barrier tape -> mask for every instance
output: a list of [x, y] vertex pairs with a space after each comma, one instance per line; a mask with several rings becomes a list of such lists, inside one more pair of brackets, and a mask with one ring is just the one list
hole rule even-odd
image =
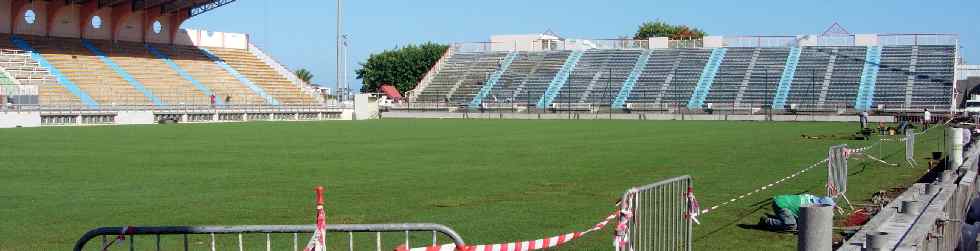
[[[740, 200], [765, 191], [775, 186], [803, 175], [810, 171], [812, 169], [828, 162], [830, 158], [826, 158], [789, 175], [784, 177], [774, 182], [768, 184], [749, 192], [739, 195], [712, 207], [701, 210], [701, 215], [717, 210], [717, 209], [736, 202]], [[880, 144], [881, 142], [860, 148], [851, 149], [851, 153], [861, 153], [867, 151]]]
[[126, 235], [131, 235], [133, 234], [133, 230], [131, 226], [126, 226], [121, 229], [121, 230], [118, 236], [109, 242], [104, 244], [101, 250], [104, 251], [108, 251], [111, 246], [115, 244], [123, 245], [123, 244], [126, 239]]
[[617, 211], [587, 230], [582, 232], [574, 232], [546, 238], [529, 241], [517, 241], [509, 243], [480, 245], [458, 247], [454, 244], [436, 245], [427, 247], [407, 248], [404, 244], [395, 249], [397, 251], [524, 251], [537, 250], [555, 247], [569, 242], [590, 233], [603, 229], [610, 222], [623, 212]]
[[306, 251], [326, 251], [326, 216], [324, 208], [324, 204], [323, 193], [324, 189], [322, 186], [318, 186], [315, 190], [316, 194], [316, 202], [317, 200], [315, 222], [316, 228], [307, 245], [303, 250]]

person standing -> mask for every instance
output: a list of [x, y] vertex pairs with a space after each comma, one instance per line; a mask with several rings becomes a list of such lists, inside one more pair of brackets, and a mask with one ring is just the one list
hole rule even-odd
[[214, 108], [215, 106], [216, 101], [216, 97], [214, 93], [212, 93], [212, 95], [211, 93], [209, 97], [210, 99], [210, 104], [211, 108]]
[[869, 116], [867, 111], [861, 111], [859, 114], [859, 118], [861, 129], [862, 130], [866, 129], [868, 128]]
[[924, 111], [923, 118], [923, 129], [928, 129], [929, 125], [931, 122], [931, 115], [930, 111], [926, 108]]

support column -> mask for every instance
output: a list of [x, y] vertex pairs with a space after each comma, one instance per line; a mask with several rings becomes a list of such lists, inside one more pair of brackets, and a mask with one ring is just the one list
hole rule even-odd
[[10, 3], [10, 9], [11, 13], [10, 17], [10, 34], [15, 34], [16, 30], [17, 18], [23, 18], [23, 14], [24, 8], [30, 2], [27, 0], [12, 0]]
[[47, 12], [45, 16], [46, 20], [45, 26], [45, 30], [44, 32], [45, 36], [50, 36], [51, 31], [53, 26], [55, 22], [55, 18], [58, 16], [58, 12], [64, 7], [67, 6], [65, 1], [48, 1], [46, 4], [46, 12]]
[[174, 13], [169, 15], [170, 21], [170, 26], [168, 27], [168, 31], [169, 39], [171, 44], [176, 44], [176, 37], [177, 33], [180, 29], [181, 24], [189, 19], [189, 9], [183, 9]]
[[97, 1], [88, 1], [88, 2], [80, 6], [79, 21], [79, 38], [85, 38], [86, 27], [91, 24], [91, 20], [98, 9]]
[[123, 23], [126, 22], [130, 15], [134, 14], [133, 13], [130, 5], [124, 4], [112, 7], [111, 16], [111, 22], [109, 26], [110, 30], [110, 40], [116, 43], [118, 34]]
[[833, 245], [832, 241], [833, 223], [833, 206], [827, 205], [812, 205], [800, 208], [800, 220], [797, 250], [802, 251], [831, 251]]
[[947, 166], [947, 170], [955, 170], [961, 166], [963, 162], [963, 150], [964, 146], [963, 139], [963, 129], [959, 128], [951, 127], [950, 128], [946, 128], [947, 132], [946, 131], [947, 140], [946, 138], [947, 149], [947, 153], [949, 166]]

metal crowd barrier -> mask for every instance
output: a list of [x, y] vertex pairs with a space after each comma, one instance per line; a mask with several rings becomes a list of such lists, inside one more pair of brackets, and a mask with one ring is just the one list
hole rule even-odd
[[[243, 234], [265, 234], [265, 250], [272, 250], [272, 234], [292, 234], [292, 250], [301, 250], [305, 245], [305, 240], [301, 240], [300, 234], [312, 234], [315, 230], [315, 225], [245, 225], [241, 226], [178, 226], [156, 227], [105, 227], [93, 229], [84, 234], [76, 243], [73, 250], [81, 251], [94, 239], [101, 237], [100, 251], [112, 246], [114, 241], [129, 242], [123, 245], [130, 250], [161, 250], [161, 236], [180, 236], [183, 251], [190, 250], [189, 235], [208, 235], [210, 240], [209, 250], [218, 250], [216, 239], [216, 235], [238, 235], [237, 250], [245, 250]], [[354, 250], [354, 233], [375, 233], [375, 250], [382, 251], [382, 233], [404, 233], [405, 237], [404, 242], [405, 246], [411, 246], [410, 233], [427, 232], [432, 232], [432, 245], [436, 245], [439, 233], [449, 238], [458, 246], [465, 246], [465, 242], [456, 231], [444, 225], [423, 223], [414, 223], [410, 224], [336, 224], [327, 226], [327, 232], [338, 233], [347, 233], [348, 239], [348, 250]], [[135, 236], [155, 236], [153, 243], [155, 246], [137, 248]], [[126, 240], [116, 238], [122, 235]], [[284, 250], [280, 246], [275, 250]]]
[[690, 188], [694, 185], [690, 176], [686, 175], [665, 180], [648, 185], [631, 189], [624, 194], [622, 201], [633, 209], [633, 218], [628, 224], [629, 232], [627, 237], [631, 240], [625, 250], [641, 251], [658, 250], [692, 250], [692, 219], [688, 214], [690, 203], [687, 196]]

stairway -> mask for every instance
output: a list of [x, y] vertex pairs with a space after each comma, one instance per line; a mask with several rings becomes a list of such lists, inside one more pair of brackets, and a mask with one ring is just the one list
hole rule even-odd
[[654, 105], [657, 106], [661, 105], [666, 94], [672, 83], [676, 73], [679, 67], [683, 57], [683, 53], [682, 53], [676, 57], [671, 67], [671, 71], [667, 75], [656, 98], [655, 97]]
[[759, 48], [756, 48], [753, 53], [753, 55], [750, 61], [746, 71], [740, 84], [736, 98], [734, 102], [736, 107], [740, 106], [751, 81], [753, 72], [753, 70], [757, 64], [761, 51]]
[[828, 92], [829, 94], [829, 88], [834, 72], [837, 56], [839, 52], [839, 49], [835, 48], [830, 55], [828, 62], [828, 66], [823, 80], [818, 98], [817, 107], [824, 107], [826, 103]]
[[625, 108], [625, 104], [633, 88], [635, 87], [636, 83], [641, 76], [652, 54], [652, 50], [646, 50], [638, 59], [622, 87], [613, 101], [612, 108], [617, 109], [621, 109]]
[[916, 67], [918, 62], [918, 58], [919, 50], [918, 46], [914, 46], [912, 49], [912, 55], [911, 55], [909, 71], [906, 87], [905, 98], [905, 108], [912, 107], [912, 99], [916, 74]]
[[727, 48], [714, 48], [701, 74], [697, 85], [692, 94], [687, 106], [690, 109], [699, 109], [703, 107], [704, 101], [710, 91], [713, 82], [727, 51]]
[[574, 69], [578, 62], [584, 54], [584, 51], [574, 51], [569, 56], [559, 71], [549, 85], [546, 91], [537, 104], [537, 108], [543, 109], [549, 107], [561, 89], [567, 81], [571, 73]]
[[602, 76], [605, 72], [606, 71], [596, 71], [589, 83], [589, 84], [583, 92], [581, 96], [579, 98], [578, 103], [582, 103], [586, 102], [594, 89], [598, 81]]
[[869, 46], [867, 49], [866, 55], [864, 63], [864, 68], [862, 72], [859, 89], [854, 108], [860, 111], [866, 111], [870, 109], [872, 105], [875, 87], [881, 59], [882, 47], [878, 46]]
[[792, 87], [792, 82], [795, 76], [797, 66], [798, 66], [802, 50], [800, 47], [792, 47], [787, 58], [786, 63], [777, 88], [775, 97], [773, 99], [772, 108], [778, 110], [785, 109], [786, 105], [786, 101]]
[[[149, 44], [144, 45], [148, 52], [161, 61], [162, 61], [180, 77], [190, 83], [199, 91], [201, 96], [206, 97], [215, 94], [215, 93], [202, 83], [196, 79], [185, 70], [177, 64], [166, 55]], [[224, 105], [224, 98], [216, 98], [215, 102], [217, 105], [222, 106]]]
[[478, 93], [469, 104], [470, 107], [478, 107], [482, 103], [482, 99], [486, 97], [510, 66], [517, 57], [519, 52], [513, 51], [506, 56], [501, 63], [499, 68], [491, 74], [488, 80], [483, 85]]

